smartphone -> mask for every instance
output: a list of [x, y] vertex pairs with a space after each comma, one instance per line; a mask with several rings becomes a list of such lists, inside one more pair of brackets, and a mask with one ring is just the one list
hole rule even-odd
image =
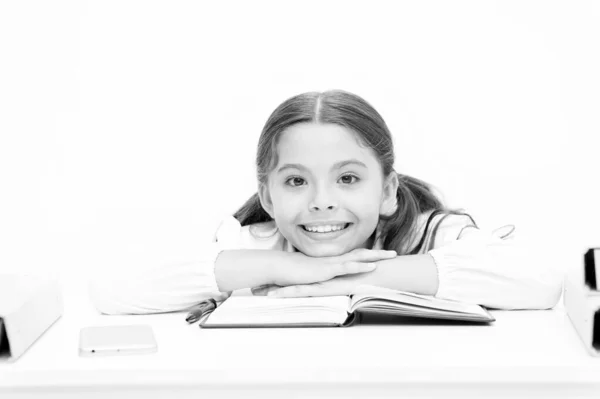
[[82, 328], [80, 331], [79, 352], [80, 356], [123, 355], [153, 353], [157, 351], [157, 345], [152, 328], [150, 325], [117, 325], [113, 326], [95, 326]]

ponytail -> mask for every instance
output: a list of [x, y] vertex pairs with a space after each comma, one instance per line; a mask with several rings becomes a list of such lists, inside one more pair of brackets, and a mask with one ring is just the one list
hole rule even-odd
[[[440, 214], [447, 214], [444, 218], [451, 214], [469, 216], [476, 228], [477, 226], [471, 217], [460, 209], [451, 209], [444, 207], [443, 203], [434, 193], [428, 184], [417, 178], [397, 173], [399, 183], [396, 195], [397, 207], [394, 213], [389, 216], [381, 216], [381, 219], [386, 221], [382, 234], [384, 238], [383, 248], [397, 251], [399, 255], [412, 255], [420, 252], [427, 236], [430, 224], [434, 217]], [[414, 234], [419, 226], [417, 224], [419, 214], [432, 211], [424, 229], [420, 241], [409, 253], [405, 253], [414, 239]], [[439, 221], [431, 233], [432, 243], [440, 223]]]
[[244, 226], [262, 222], [271, 221], [272, 219], [268, 213], [263, 209], [259, 198], [258, 193], [254, 193], [241, 207], [241, 208], [236, 211], [233, 216], [240, 222], [241, 226]]

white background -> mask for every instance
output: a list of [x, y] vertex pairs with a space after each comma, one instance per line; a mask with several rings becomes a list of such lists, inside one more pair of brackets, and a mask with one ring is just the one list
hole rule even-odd
[[580, 268], [585, 248], [600, 245], [600, 195], [596, 159], [600, 120], [600, 5], [591, 1], [361, 1], [246, 2], [218, 1], [144, 1], [7, 1], [0, 3], [0, 269], [79, 275], [139, 268], [199, 258], [222, 215], [235, 211], [256, 189], [254, 157], [259, 134], [269, 115], [284, 99], [303, 92], [336, 88], [352, 91], [366, 99], [382, 114], [394, 135], [398, 171], [423, 179], [438, 188], [448, 205], [468, 210], [483, 228], [515, 223], [520, 234], [566, 269]]

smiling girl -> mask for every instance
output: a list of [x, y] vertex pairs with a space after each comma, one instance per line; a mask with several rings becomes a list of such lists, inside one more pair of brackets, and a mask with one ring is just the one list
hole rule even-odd
[[258, 191], [233, 216], [224, 220], [216, 233], [213, 249], [201, 261], [164, 266], [138, 278], [134, 286], [123, 280], [99, 281], [92, 286], [92, 296], [97, 310], [108, 314], [161, 312], [183, 310], [209, 297], [222, 302], [236, 289], [251, 288], [254, 295], [287, 296], [349, 295], [358, 285], [368, 284], [504, 309], [545, 309], [555, 306], [561, 292], [561, 276], [534, 262], [515, 242], [514, 225], [492, 230], [480, 229], [469, 214], [445, 208], [425, 182], [395, 172], [392, 136], [383, 119], [373, 107], [359, 96], [340, 90], [299, 94], [283, 102], [268, 119], [259, 140], [257, 154]]

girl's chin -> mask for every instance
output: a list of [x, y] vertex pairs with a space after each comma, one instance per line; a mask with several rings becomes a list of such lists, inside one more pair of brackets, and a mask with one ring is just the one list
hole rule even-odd
[[308, 248], [302, 248], [296, 247], [299, 251], [308, 256], [315, 257], [327, 257], [340, 256], [352, 250], [341, 248], [328, 247], [314, 248], [316, 247]]

